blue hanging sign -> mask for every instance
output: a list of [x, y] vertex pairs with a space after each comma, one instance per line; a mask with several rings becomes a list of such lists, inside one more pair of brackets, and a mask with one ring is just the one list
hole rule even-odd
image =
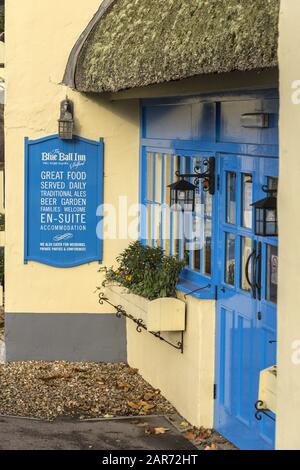
[[33, 261], [56, 267], [65, 268], [72, 267], [95, 261], [102, 261], [102, 241], [97, 237], [96, 228], [99, 221], [96, 214], [98, 206], [103, 203], [103, 169], [104, 147], [103, 141], [96, 142], [77, 137], [70, 141], [63, 141], [56, 135], [33, 141], [25, 139], [25, 263]]

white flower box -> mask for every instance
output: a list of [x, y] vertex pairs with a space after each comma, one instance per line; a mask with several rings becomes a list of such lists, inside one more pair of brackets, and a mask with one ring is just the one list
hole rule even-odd
[[146, 299], [140, 296], [132, 294], [124, 287], [117, 285], [111, 285], [106, 287], [106, 296], [113, 305], [120, 306], [129, 314], [138, 320], [142, 320], [148, 331], [153, 332], [165, 332], [184, 331], [186, 326], [186, 304], [181, 300], [174, 298], [163, 298], [152, 301]]

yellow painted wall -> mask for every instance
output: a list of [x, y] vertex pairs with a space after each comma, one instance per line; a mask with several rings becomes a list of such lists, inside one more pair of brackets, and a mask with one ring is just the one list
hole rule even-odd
[[[75, 104], [76, 124], [76, 133], [90, 139], [105, 138], [105, 203], [117, 203], [118, 195], [128, 195], [129, 204], [137, 202], [138, 196], [139, 107], [137, 101], [113, 103], [102, 97], [79, 95], [60, 85], [69, 54], [75, 42], [99, 7], [99, 0], [85, 0], [82, 4], [73, 0], [10, 0], [7, 4], [6, 17], [7, 99], [6, 114], [6, 240], [6, 311], [10, 313], [28, 312], [33, 313], [88, 313], [107, 312], [107, 307], [99, 307], [95, 293], [96, 284], [100, 285], [99, 265], [96, 263], [66, 270], [52, 268], [31, 262], [27, 265], [23, 264], [24, 216], [24, 136], [33, 139], [56, 133], [60, 101], [68, 94]], [[127, 244], [126, 240], [117, 241], [105, 240], [104, 263], [111, 266], [115, 257]]]
[[[142, 371], [143, 377], [162, 392], [176, 407], [179, 413], [195, 426], [204, 426], [209, 428], [213, 426], [213, 408], [214, 404], [213, 397], [214, 371], [215, 301], [201, 300], [189, 297], [187, 301], [187, 329], [184, 336], [184, 354], [144, 332], [140, 334], [136, 332], [136, 326], [128, 321], [127, 328], [128, 350], [128, 363]], [[176, 343], [180, 338], [177, 333], [171, 333], [167, 338]]]
[[278, 381], [277, 448], [282, 449], [300, 449], [300, 304], [300, 246], [299, 241], [300, 225], [299, 210], [300, 196], [299, 191], [300, 169], [299, 133], [300, 125], [300, 92], [293, 96], [298, 99], [299, 104], [292, 104], [292, 85], [295, 80], [300, 80], [300, 32], [299, 28], [300, 8], [300, 0], [281, 0], [280, 33], [280, 48], [279, 52], [280, 72], [280, 182], [279, 205], [280, 242], [279, 288], [278, 323]]

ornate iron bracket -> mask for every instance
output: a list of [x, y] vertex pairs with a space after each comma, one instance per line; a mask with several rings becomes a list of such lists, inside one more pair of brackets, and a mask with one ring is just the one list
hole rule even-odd
[[194, 178], [194, 183], [197, 187], [201, 179], [205, 180], [203, 188], [205, 192], [209, 192], [211, 195], [215, 195], [215, 157], [210, 157], [204, 161], [204, 165], [207, 169], [203, 174], [200, 169], [197, 165], [194, 169], [194, 173], [190, 174], [182, 174], [178, 170], [175, 175], [180, 178]]
[[262, 400], [258, 400], [255, 404], [256, 413], [255, 414], [255, 418], [259, 421], [263, 420], [262, 419], [262, 415], [264, 415], [273, 421], [276, 421], [274, 417], [271, 414], [270, 416], [271, 411], [268, 409], [263, 408], [261, 407], [265, 404], [264, 403]]
[[278, 190], [279, 189], [272, 189], [268, 188], [267, 184], [262, 186], [262, 191], [271, 196], [277, 196]]
[[211, 288], [211, 284], [208, 284], [202, 287], [189, 292], [184, 295], [184, 299], [187, 299], [187, 297], [191, 296], [196, 293], [204, 290], [207, 289]]
[[99, 295], [99, 302], [102, 306], [105, 302], [116, 310], [116, 316], [119, 318], [125, 317], [133, 322], [137, 325], [136, 330], [138, 333], [142, 333], [143, 330], [149, 332], [153, 336], [161, 341], [165, 342], [170, 346], [179, 351], [183, 354], [184, 350], [184, 332], [181, 332], [181, 340], [175, 344], [169, 341], [162, 337], [160, 332], [156, 332], [158, 333], [148, 331], [148, 330], [142, 319], [138, 319], [127, 313], [121, 305], [116, 306], [110, 302], [102, 291]]

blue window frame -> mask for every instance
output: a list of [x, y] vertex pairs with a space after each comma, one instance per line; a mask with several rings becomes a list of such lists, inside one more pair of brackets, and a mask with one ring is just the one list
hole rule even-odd
[[215, 201], [213, 196], [203, 190], [201, 182], [196, 191], [195, 213], [185, 214], [170, 209], [170, 191], [168, 186], [176, 180], [176, 171], [183, 173], [193, 173], [196, 166], [204, 172], [204, 162], [209, 156], [213, 156], [211, 152], [180, 151], [143, 147], [142, 152], [142, 168], [141, 195], [142, 203], [145, 208], [142, 217], [142, 241], [150, 246], [161, 246], [167, 255], [176, 256], [186, 262], [186, 267], [182, 274], [182, 279], [178, 287], [187, 292], [207, 286], [205, 294], [211, 296], [213, 283], [212, 279], [213, 273], [213, 222]]

